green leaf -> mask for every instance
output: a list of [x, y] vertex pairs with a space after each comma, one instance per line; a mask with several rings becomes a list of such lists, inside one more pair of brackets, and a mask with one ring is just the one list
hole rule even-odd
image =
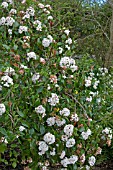
[[0, 126], [0, 131], [3, 135], [7, 136], [7, 133], [5, 129], [1, 127]]
[[73, 166], [73, 170], [77, 170], [77, 165], [75, 163]]
[[45, 129], [44, 125], [40, 125], [40, 133], [43, 135], [45, 133]]
[[38, 93], [42, 92], [44, 87], [42, 86], [37, 89], [37, 93]]
[[11, 49], [10, 48], [8, 45], [4, 44], [3, 43], [3, 47], [7, 50]]
[[24, 113], [20, 111], [16, 112], [18, 113], [20, 117], [25, 117]]
[[16, 162], [13, 162], [12, 165], [13, 168], [16, 168], [17, 164]]
[[0, 153], [4, 153], [7, 148], [5, 144], [3, 143], [4, 144], [0, 144]]

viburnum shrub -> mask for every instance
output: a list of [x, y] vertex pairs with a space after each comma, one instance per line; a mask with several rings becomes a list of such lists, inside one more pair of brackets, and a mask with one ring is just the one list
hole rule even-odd
[[[111, 101], [110, 97], [113, 87], [112, 80], [112, 73], [105, 68], [100, 68], [95, 61], [84, 56], [81, 60], [77, 60], [70, 56], [72, 56], [76, 49], [76, 43], [70, 35], [70, 31], [65, 28], [58, 27], [59, 34], [57, 36], [54, 31], [54, 20], [52, 16], [53, 11], [50, 5], [45, 5], [38, 2], [34, 2], [29, 6], [26, 2], [22, 1], [23, 4], [17, 3], [13, 3], [12, 0], [8, 0], [5, 2], [1, 3], [0, 11], [1, 11], [0, 27], [1, 49], [1, 54], [0, 63], [1, 61], [0, 74], [1, 78], [0, 85], [1, 96], [0, 103], [0, 139], [0, 147], [1, 155], [0, 159], [5, 165], [10, 164], [15, 168], [21, 160], [21, 164], [25, 164], [25, 169], [31, 169], [36, 170], [40, 169], [44, 170], [54, 168], [78, 170], [80, 169], [84, 169], [88, 170], [94, 166], [96, 161], [96, 157], [102, 152], [102, 147], [106, 145], [111, 146], [112, 132], [111, 126], [101, 123], [105, 121], [104, 117], [106, 114], [111, 112]], [[9, 159], [3, 155], [9, 155]]]

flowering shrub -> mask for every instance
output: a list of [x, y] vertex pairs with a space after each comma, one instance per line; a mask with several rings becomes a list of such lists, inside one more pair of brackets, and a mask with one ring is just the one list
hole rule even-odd
[[1, 161], [6, 164], [10, 163], [2, 156], [9, 150], [10, 161], [14, 169], [17, 165], [19, 160], [17, 158], [21, 155], [22, 163], [24, 164], [29, 163], [30, 168], [35, 169], [48, 169], [51, 167], [58, 167], [61, 169], [89, 169], [95, 165], [97, 155], [101, 153], [103, 145], [107, 144], [110, 146], [112, 138], [112, 129], [105, 124], [101, 123], [104, 121], [103, 117], [106, 113], [111, 111], [111, 101], [109, 95], [111, 95], [113, 86], [111, 79], [113, 75], [105, 68], [99, 68], [96, 62], [95, 62], [90, 59], [88, 61], [84, 58], [78, 61], [71, 57], [76, 48], [76, 42], [70, 36], [70, 31], [67, 29], [58, 27], [59, 31], [59, 35], [56, 35], [53, 28], [54, 24], [54, 20], [52, 16], [52, 9], [50, 5], [45, 5], [34, 1], [30, 7], [27, 3], [22, 2], [24, 5], [20, 8], [11, 1], [3, 2], [0, 7], [3, 15], [0, 20], [0, 26], [2, 41], [1, 60], [1, 68], [0, 73], [1, 77], [0, 86], [1, 95], [2, 94], [0, 106], [0, 122], [1, 126], [0, 130], [1, 144], [0, 148], [1, 152]]

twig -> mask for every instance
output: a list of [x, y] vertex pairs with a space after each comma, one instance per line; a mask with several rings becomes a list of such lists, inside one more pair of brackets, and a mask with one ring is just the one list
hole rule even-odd
[[84, 111], [84, 115], [88, 120], [89, 118], [85, 109], [81, 103], [75, 98], [70, 94], [69, 94], [65, 92], [65, 94], [72, 98], [76, 103], [78, 103], [83, 110]]

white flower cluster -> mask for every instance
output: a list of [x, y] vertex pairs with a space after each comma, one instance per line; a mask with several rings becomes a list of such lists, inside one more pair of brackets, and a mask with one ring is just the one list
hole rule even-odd
[[33, 23], [36, 27], [37, 32], [38, 31], [42, 31], [42, 23], [38, 20], [34, 21]]
[[26, 12], [26, 14], [30, 14], [28, 15], [33, 16], [35, 15], [35, 11], [33, 7], [29, 7]]
[[40, 155], [46, 154], [44, 153], [49, 150], [47, 149], [49, 148], [47, 144], [45, 144], [47, 143], [43, 141], [39, 141], [39, 151], [41, 151], [37, 153]]
[[36, 56], [35, 52], [29, 52], [28, 54], [27, 52], [27, 57], [28, 55], [27, 59], [29, 62], [32, 57], [35, 61], [36, 60]]
[[53, 41], [53, 37], [50, 35], [48, 35], [46, 39], [45, 37], [42, 41], [42, 45], [45, 47], [49, 47], [49, 46], [52, 42]]
[[15, 9], [11, 9], [9, 13], [15, 15], [13, 14], [17, 14], [17, 10]]
[[6, 2], [2, 2], [1, 6], [4, 8], [7, 8], [8, 7], [8, 3]]
[[65, 157], [62, 161], [61, 159], [61, 165], [62, 163], [63, 167], [68, 167], [66, 166], [70, 164], [74, 164], [78, 161], [78, 157], [79, 156], [74, 155], [70, 156], [70, 158]]
[[60, 111], [60, 115], [66, 116], [66, 117], [70, 115], [70, 110], [67, 108], [62, 108], [64, 109]]
[[15, 71], [12, 67], [8, 67], [4, 72], [4, 74], [8, 76], [9, 75], [15, 75]]
[[18, 31], [21, 35], [23, 32], [27, 32], [28, 31], [28, 27], [24, 26], [19, 26], [19, 29]]
[[71, 138], [67, 140], [66, 143], [66, 147], [69, 148], [73, 147], [75, 144], [75, 139], [73, 138]]
[[38, 79], [39, 81], [40, 75], [39, 73], [35, 73], [32, 77], [33, 84], [34, 82], [35, 84]]
[[72, 136], [74, 128], [75, 127], [71, 124], [69, 124], [64, 127], [64, 132], [68, 137]]
[[59, 98], [56, 93], [51, 93], [52, 98], [51, 96], [48, 100], [48, 101], [51, 106], [55, 106], [58, 102], [59, 104]]
[[106, 68], [99, 68], [100, 73], [101, 71], [102, 76], [106, 76], [104, 75], [108, 73], [108, 69]]
[[77, 114], [75, 113], [71, 115], [71, 119], [69, 120], [76, 122], [80, 121], [79, 120], [79, 118]]
[[82, 132], [81, 134], [84, 140], [87, 140], [88, 138], [91, 134], [91, 130], [89, 128], [86, 132]]
[[85, 79], [85, 85], [86, 87], [90, 87], [92, 82], [91, 83], [92, 78], [90, 77], [86, 78]]
[[[55, 141], [55, 136], [53, 135], [49, 132], [45, 134], [43, 138], [44, 141], [39, 141], [39, 152], [40, 150], [39, 155], [41, 155], [45, 154], [46, 151], [48, 151], [49, 147], [48, 145], [50, 145], [54, 143]], [[52, 151], [55, 152], [55, 149]], [[51, 154], [53, 154], [52, 152]]]
[[41, 114], [43, 118], [46, 114], [45, 112], [46, 112], [45, 108], [41, 105], [39, 105], [39, 106], [35, 108], [35, 110], [37, 114]]
[[1, 79], [1, 83], [4, 85], [2, 86], [9, 87], [11, 85], [13, 85], [13, 79], [11, 78], [7, 75], [6, 76], [2, 76]]
[[96, 158], [93, 156], [89, 157], [89, 158], [88, 162], [90, 166], [94, 166], [95, 162], [96, 162]]
[[50, 145], [54, 143], [55, 141], [55, 136], [53, 135], [49, 132], [45, 134], [43, 138], [46, 143]]
[[8, 16], [9, 17], [4, 18], [6, 17], [2, 17], [0, 20], [0, 27], [1, 25], [12, 26], [15, 22], [15, 21], [12, 17]]
[[73, 72], [77, 70], [78, 70], [78, 66], [75, 65], [75, 60], [69, 57], [63, 57], [62, 59], [61, 57], [60, 63], [60, 67], [70, 68], [72, 71]]
[[27, 18], [28, 19], [31, 17], [29, 16], [34, 16], [35, 15], [35, 11], [33, 7], [29, 7], [26, 11], [25, 14], [22, 19], [23, 19], [23, 20]]
[[97, 89], [98, 85], [100, 82], [100, 81], [95, 78], [94, 81], [95, 79], [94, 85], [93, 83], [93, 88], [96, 89]]
[[4, 112], [5, 114], [6, 109], [4, 104], [2, 102], [0, 105], [0, 115], [1, 117]]
[[55, 125], [55, 122], [59, 128], [60, 127], [66, 123], [65, 119], [60, 120], [59, 118], [53, 117], [49, 117], [46, 121], [48, 126], [52, 126]]
[[108, 127], [106, 127], [103, 131], [102, 129], [102, 133], [108, 135], [106, 136], [110, 139], [112, 139], [112, 129]]

